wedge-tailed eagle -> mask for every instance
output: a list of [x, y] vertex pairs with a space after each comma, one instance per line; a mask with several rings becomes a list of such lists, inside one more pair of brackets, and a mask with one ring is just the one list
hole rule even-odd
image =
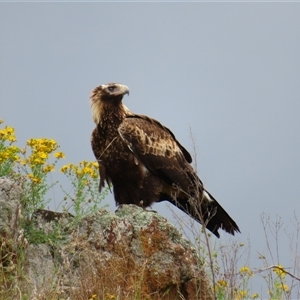
[[134, 204], [147, 207], [156, 202], [167, 200], [202, 224], [219, 238], [218, 228], [220, 228], [233, 235], [239, 231], [237, 224], [205, 188], [191, 165], [192, 159], [188, 151], [182, 146], [169, 129], [156, 120], [146, 116], [132, 113], [122, 102], [123, 96], [130, 93], [128, 87], [117, 83], [109, 83], [98, 86], [93, 90], [90, 98], [92, 111], [92, 116], [96, 126], [92, 133], [91, 138], [92, 149], [99, 164], [100, 181], [99, 186], [100, 192], [106, 183], [112, 184], [116, 205], [127, 204]]

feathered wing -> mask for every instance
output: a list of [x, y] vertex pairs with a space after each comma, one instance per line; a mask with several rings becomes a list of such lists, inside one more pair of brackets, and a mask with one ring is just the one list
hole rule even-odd
[[[191, 166], [192, 158], [188, 152], [176, 139], [172, 132], [167, 128], [157, 121], [148, 117], [140, 115], [133, 115], [125, 118], [118, 130], [121, 137], [125, 142], [129, 148], [149, 171], [163, 180], [171, 188], [176, 186], [180, 192], [176, 200], [173, 195], [166, 195], [168, 201], [175, 205], [201, 223], [205, 223], [206, 228], [213, 232], [219, 238], [218, 229], [221, 228], [234, 235], [235, 231], [240, 231], [237, 225], [219, 204], [208, 192], [204, 190], [203, 185]], [[196, 200], [196, 209], [192, 202]]]
[[99, 187], [99, 191], [100, 193], [103, 187], [104, 189], [105, 183], [107, 183], [109, 187], [111, 183], [111, 180], [106, 171], [105, 167], [101, 162], [101, 160], [102, 154], [104, 150], [100, 142], [100, 137], [97, 128], [95, 128], [92, 133], [91, 138], [91, 142], [92, 150], [97, 161], [99, 165], [99, 172], [100, 178]]
[[148, 117], [140, 115], [133, 116], [129, 116], [123, 121], [118, 130], [122, 138], [128, 146], [129, 148], [151, 173], [162, 178], [169, 184], [175, 184], [179, 186], [183, 189], [187, 189], [190, 184], [189, 177], [184, 171], [188, 164], [187, 161], [192, 161], [191, 157], [187, 150], [177, 141], [171, 131], [162, 125], [157, 121]]

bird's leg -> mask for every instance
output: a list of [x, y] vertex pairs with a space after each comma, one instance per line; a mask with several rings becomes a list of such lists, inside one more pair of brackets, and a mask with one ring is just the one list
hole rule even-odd
[[143, 208], [144, 211], [150, 212], [157, 213], [157, 211], [148, 209], [147, 210], [145, 205], [144, 207], [144, 201], [142, 200], [140, 200], [138, 207], [139, 205], [142, 209]]

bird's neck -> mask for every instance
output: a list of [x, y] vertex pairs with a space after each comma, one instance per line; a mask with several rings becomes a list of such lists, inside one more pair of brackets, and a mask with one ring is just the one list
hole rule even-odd
[[[119, 104], [101, 103], [101, 107], [98, 107], [98, 118], [96, 118], [96, 122], [98, 130], [102, 132], [103, 134], [108, 135], [113, 135], [117, 134], [117, 130], [119, 126], [122, 122], [128, 113], [130, 111], [123, 105], [121, 101]], [[94, 120], [95, 122], [95, 117]]]

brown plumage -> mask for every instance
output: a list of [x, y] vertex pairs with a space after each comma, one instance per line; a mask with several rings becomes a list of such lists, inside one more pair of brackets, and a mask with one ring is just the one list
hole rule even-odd
[[92, 148], [99, 165], [100, 181], [99, 186], [100, 190], [104, 187], [105, 183], [112, 184], [116, 204], [135, 204], [147, 207], [156, 202], [166, 200], [177, 206], [219, 237], [218, 229], [220, 228], [233, 235], [240, 230], [237, 225], [213, 197], [204, 188], [202, 183], [190, 164], [192, 159], [189, 153], [176, 139], [173, 133], [159, 122], [146, 116], [133, 114], [122, 102], [124, 94], [130, 94], [127, 86], [114, 83], [110, 83], [95, 88], [92, 92], [91, 97], [92, 116], [96, 126], [92, 133], [91, 140]]

